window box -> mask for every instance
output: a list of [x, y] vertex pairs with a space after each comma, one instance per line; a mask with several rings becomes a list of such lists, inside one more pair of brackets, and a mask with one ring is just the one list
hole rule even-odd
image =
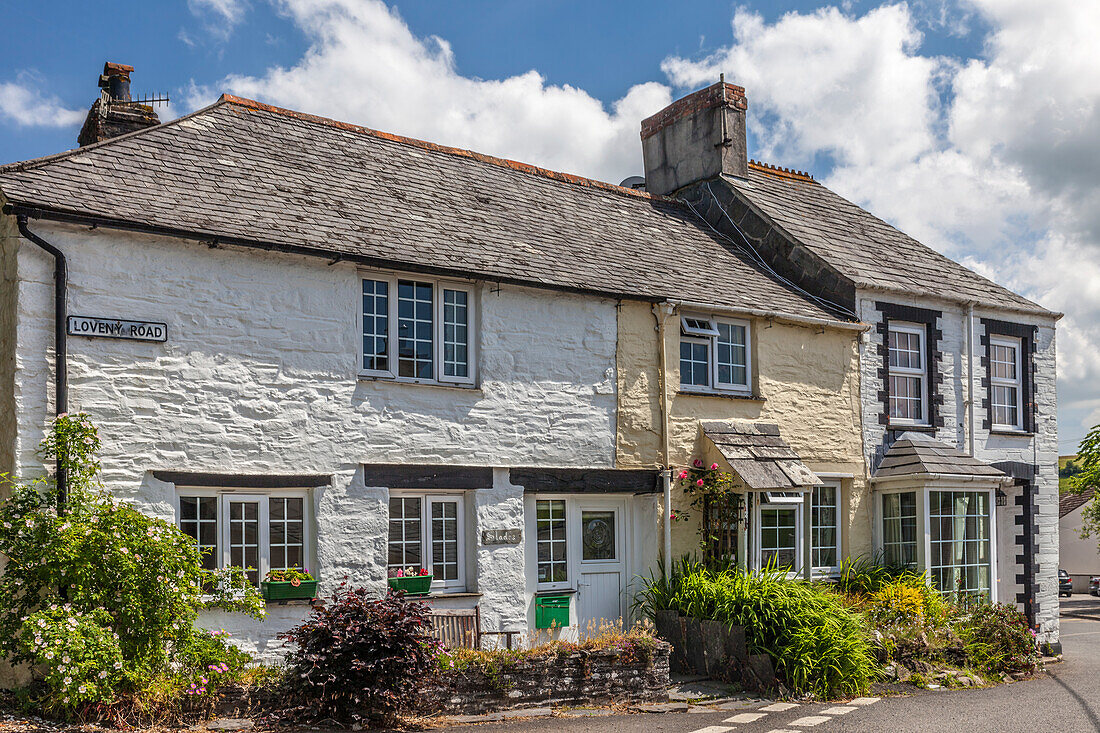
[[420, 576], [392, 577], [388, 579], [389, 584], [392, 589], [405, 591], [408, 595], [427, 595], [431, 590], [433, 578], [432, 574]]
[[293, 581], [266, 581], [261, 582], [261, 589], [264, 599], [268, 601], [293, 600], [311, 600], [317, 597], [318, 580], [299, 581], [296, 586]]

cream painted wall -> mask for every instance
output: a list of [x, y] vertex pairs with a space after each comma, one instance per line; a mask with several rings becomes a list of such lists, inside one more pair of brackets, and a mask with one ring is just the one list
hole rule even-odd
[[[668, 364], [671, 466], [688, 466], [696, 456], [711, 461], [699, 424], [705, 420], [743, 419], [777, 423], [784, 438], [814, 471], [852, 475], [842, 483], [847, 523], [843, 528], [842, 554], [856, 556], [871, 551], [871, 504], [863, 455], [859, 392], [858, 331], [810, 328], [754, 318], [751, 325], [754, 380], [753, 399], [679, 393], [679, 315], [674, 315], [666, 322], [666, 355]], [[660, 466], [661, 456], [659, 349], [656, 317], [648, 304], [622, 303], [619, 315], [618, 372], [619, 401], [617, 440], [617, 465], [622, 468]], [[673, 526], [673, 557], [698, 549], [698, 517], [691, 511], [689, 521]], [[674, 482], [673, 510], [689, 511], [691, 502]]]

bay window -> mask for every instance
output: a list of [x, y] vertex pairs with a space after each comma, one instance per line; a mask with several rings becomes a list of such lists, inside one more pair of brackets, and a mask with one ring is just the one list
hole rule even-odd
[[390, 378], [407, 381], [434, 383], [469, 384], [474, 382], [474, 348], [473, 289], [468, 285], [421, 278], [408, 278], [371, 274], [362, 278], [362, 310], [360, 316], [363, 350], [360, 373], [364, 376]]
[[432, 589], [456, 590], [465, 588], [465, 521], [463, 495], [394, 493], [389, 498], [388, 552], [387, 565], [391, 570], [426, 569], [433, 576]]
[[257, 586], [269, 570], [306, 568], [310, 540], [307, 495], [306, 491], [281, 491], [268, 494], [256, 494], [210, 489], [181, 489], [178, 494], [177, 523], [181, 531], [195, 541], [202, 553], [202, 566], [210, 570], [231, 566], [244, 568], [249, 581]]
[[888, 326], [889, 418], [892, 423], [913, 424], [926, 424], [928, 420], [927, 396], [928, 388], [925, 342], [927, 328], [923, 325], [892, 322]]
[[681, 318], [680, 364], [680, 379], [682, 387], [703, 391], [718, 390], [746, 393], [750, 392], [751, 367], [748, 322], [726, 319], [685, 316]]
[[840, 486], [834, 483], [826, 483], [812, 487], [810, 511], [811, 521], [811, 561], [813, 570], [817, 573], [831, 573], [839, 569], [840, 559]]
[[882, 498], [882, 529], [883, 563], [891, 567], [917, 567], [917, 495], [914, 491], [884, 494]]
[[1013, 430], [1023, 430], [1022, 387], [1022, 352], [1020, 339], [1001, 336], [991, 336], [989, 347], [989, 365], [991, 422], [994, 428], [1005, 428]]

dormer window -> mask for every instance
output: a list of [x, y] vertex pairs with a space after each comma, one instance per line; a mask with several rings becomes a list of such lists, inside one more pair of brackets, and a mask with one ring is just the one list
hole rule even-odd
[[728, 391], [744, 393], [750, 392], [751, 365], [749, 347], [749, 323], [744, 321], [683, 315], [681, 319], [680, 363], [680, 385], [688, 390], [707, 391]]

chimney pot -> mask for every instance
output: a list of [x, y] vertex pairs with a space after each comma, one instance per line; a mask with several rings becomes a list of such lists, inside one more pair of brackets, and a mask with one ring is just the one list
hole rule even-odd
[[641, 123], [641, 134], [647, 191], [658, 194], [670, 194], [693, 183], [714, 178], [722, 174], [744, 177], [748, 175], [747, 145], [745, 120], [747, 101], [744, 88], [723, 81], [683, 97]]
[[130, 77], [134, 67], [113, 62], [106, 62], [97, 83], [102, 92], [91, 107], [78, 137], [78, 143], [82, 146], [95, 143], [158, 124], [160, 119], [151, 106], [133, 103], [130, 88]]

